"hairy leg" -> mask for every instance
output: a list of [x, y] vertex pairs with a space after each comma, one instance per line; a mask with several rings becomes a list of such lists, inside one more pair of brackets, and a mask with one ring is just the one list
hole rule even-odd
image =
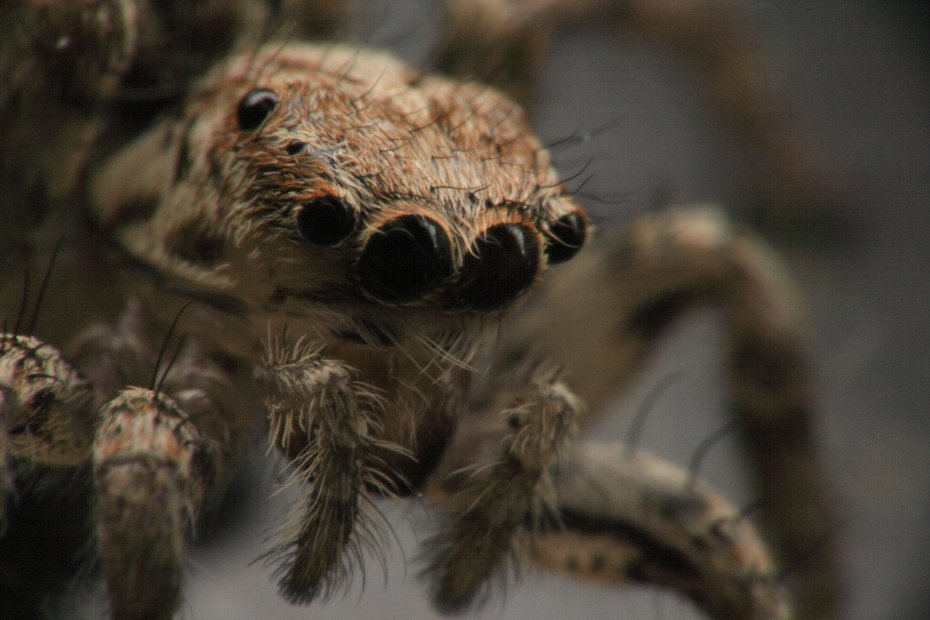
[[[189, 325], [174, 341], [136, 302], [131, 302], [115, 327], [93, 327], [76, 340], [72, 357], [109, 400], [98, 412], [92, 455], [95, 506], [93, 524], [98, 554], [113, 616], [119, 618], [165, 617], [171, 618], [182, 602], [182, 583], [186, 560], [186, 544], [207, 494], [223, 488], [230, 454], [246, 441], [250, 407], [255, 403], [243, 378], [248, 368], [196, 338], [199, 313], [194, 309], [176, 323]], [[171, 351], [170, 360], [158, 353]]]
[[[511, 389], [483, 394], [479, 399], [492, 399], [462, 430], [428, 493], [430, 498], [444, 506], [464, 506], [451, 526], [436, 538], [447, 545], [444, 555], [437, 555], [429, 571], [440, 570], [439, 604], [447, 611], [455, 611], [471, 599], [451, 598], [485, 587], [489, 572], [501, 569], [504, 561], [528, 562], [578, 578], [616, 585], [650, 584], [678, 591], [714, 618], [781, 619], [792, 617], [791, 605], [778, 567], [747, 515], [687, 471], [641, 451], [615, 443], [566, 442], [544, 472], [513, 467], [507, 471], [494, 457], [512, 447], [515, 433], [510, 415], [499, 416], [496, 398], [513, 398]], [[538, 474], [531, 489], [524, 484], [530, 472]], [[475, 463], [487, 464], [479, 470]]]
[[281, 342], [268, 342], [268, 352], [259, 372], [271, 428], [271, 444], [293, 460], [294, 482], [305, 487], [304, 495], [281, 531], [279, 544], [267, 554], [270, 561], [280, 563], [277, 570], [280, 591], [290, 602], [307, 603], [318, 598], [325, 599], [347, 586], [353, 566], [362, 562], [362, 550], [378, 551], [379, 535], [365, 502], [369, 490], [391, 495], [394, 484], [378, 454], [403, 451], [395, 445], [379, 439], [380, 423], [375, 415], [384, 405], [371, 387], [357, 380], [356, 373], [346, 365], [323, 356], [318, 348], [299, 342], [291, 348]]
[[711, 617], [776, 620], [792, 617], [789, 601], [778, 570], [765, 545], [745, 515], [692, 474], [644, 452], [634, 452], [618, 444], [584, 442], [576, 445], [554, 472], [561, 527], [551, 528], [533, 538], [532, 555], [535, 564], [582, 578], [617, 585], [644, 583], [670, 588], [690, 598]]
[[443, 504], [452, 517], [427, 544], [432, 563], [425, 572], [433, 581], [433, 599], [438, 608], [447, 612], [462, 611], [490, 590], [492, 578], [506, 576], [516, 555], [525, 550], [527, 539], [555, 514], [555, 494], [550, 471], [564, 448], [574, 437], [582, 407], [575, 396], [557, 378], [557, 373], [547, 366], [532, 366], [523, 372], [507, 376], [507, 381], [494, 381], [476, 399], [487, 414], [499, 421], [504, 430], [494, 441], [483, 444], [488, 453], [469, 451], [465, 460], [440, 483], [451, 493]]
[[93, 413], [100, 400], [92, 385], [53, 348], [32, 337], [0, 333], [0, 525], [4, 522], [7, 498], [16, 489], [12, 467], [13, 459], [20, 459], [52, 466], [64, 467], [80, 465], [88, 460], [94, 430]]
[[760, 242], [734, 229], [718, 210], [706, 208], [674, 209], [640, 218], [625, 230], [606, 235], [585, 254], [552, 274], [538, 297], [504, 324], [495, 373], [508, 372], [508, 367], [529, 359], [553, 359], [565, 364], [565, 380], [596, 412], [637, 373], [669, 324], [689, 308], [701, 303], [720, 306], [724, 321], [724, 348], [732, 411], [763, 503], [763, 520], [771, 528], [779, 565], [790, 568], [800, 616], [823, 619], [838, 614], [839, 580], [836, 533], [837, 521], [828, 488], [827, 473], [815, 439], [813, 380], [800, 301], [776, 259]]
[[95, 520], [98, 550], [113, 616], [117, 618], [151, 618], [155, 609], [158, 617], [172, 618], [180, 603], [185, 557], [185, 539], [201, 505], [204, 493], [215, 477], [219, 458], [216, 446], [200, 435], [194, 423], [171, 398], [145, 388], [128, 388], [106, 405], [100, 413], [101, 423], [94, 444], [94, 477], [97, 499]]

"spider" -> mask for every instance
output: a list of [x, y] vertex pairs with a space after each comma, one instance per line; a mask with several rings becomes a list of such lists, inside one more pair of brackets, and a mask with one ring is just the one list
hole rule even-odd
[[[25, 170], [4, 170], [13, 206], [5, 276], [24, 273], [19, 255], [44, 256], [49, 239], [63, 232], [61, 254], [49, 274], [81, 273], [82, 290], [53, 293], [75, 298], [67, 323], [36, 329], [41, 303], [29, 314], [23, 279], [10, 277], [5, 290], [21, 289], [24, 299], [0, 339], [0, 434], [4, 591], [24, 617], [44, 605], [34, 575], [54, 575], [57, 561], [22, 546], [30, 535], [72, 537], [64, 569], [91, 546], [114, 618], [172, 618], [182, 603], [187, 539], [261, 436], [287, 460], [291, 483], [302, 493], [267, 553], [282, 597], [303, 605], [342, 592], [366, 552], [379, 550], [385, 534], [373, 498], [417, 495], [434, 505], [441, 518], [426, 543], [423, 574], [436, 608], [451, 614], [476, 606], [527, 562], [607, 583], [656, 583], [684, 593], [712, 617], [788, 618], [793, 612], [781, 569], [798, 561], [796, 603], [801, 617], [833, 614], [836, 594], [827, 534], [832, 518], [811, 438], [810, 371], [797, 295], [770, 250], [714, 208], [677, 206], [661, 209], [589, 244], [593, 226], [533, 132], [518, 100], [529, 99], [527, 76], [559, 19], [589, 20], [613, 12], [599, 5], [451, 2], [437, 65], [452, 77], [424, 72], [383, 53], [353, 46], [300, 41], [332, 33], [343, 3], [201, 3], [187, 9], [113, 0], [85, 4], [21, 3], [2, 14], [20, 33], [4, 49], [5, 159], [45, 146]], [[763, 506], [772, 525], [775, 557], [742, 513], [691, 473], [628, 446], [573, 441], [580, 425], [635, 374], [669, 324], [686, 309], [703, 302], [718, 304], [726, 318], [728, 379], [735, 424], [753, 459]], [[280, 41], [254, 26], [282, 14], [299, 23]], [[464, 78], [486, 67], [498, 88]], [[634, 17], [661, 17], [660, 11], [630, 3]], [[65, 525], [39, 520], [42, 511], [68, 515]]]

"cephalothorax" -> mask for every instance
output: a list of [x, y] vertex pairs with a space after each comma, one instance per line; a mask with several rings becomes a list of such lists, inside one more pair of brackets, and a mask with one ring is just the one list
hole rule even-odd
[[[133, 273], [127, 305], [116, 324], [79, 331], [65, 358], [49, 345], [8, 327], [0, 345], [0, 493], [11, 494], [29, 467], [92, 469], [92, 530], [114, 617], [171, 617], [181, 601], [185, 537], [206, 499], [221, 492], [239, 456], [264, 432], [286, 457], [303, 494], [270, 553], [283, 595], [297, 603], [328, 597], [344, 585], [364, 550], [380, 544], [368, 497], [422, 493], [448, 516], [427, 544], [426, 575], [438, 608], [457, 612], [479, 599], [493, 577], [526, 558], [573, 573], [614, 581], [651, 581], [679, 589], [718, 617], [786, 617], [791, 613], [774, 565], [752, 529], [728, 503], [688, 475], [643, 454], [596, 446], [571, 446], [585, 406], [576, 391], [597, 407], [632, 374], [671, 319], [692, 303], [711, 300], [722, 305], [728, 325], [734, 407], [760, 463], [792, 471], [799, 454], [777, 450], [805, 443], [810, 401], [803, 342], [790, 289], [760, 244], [737, 232], [712, 208], [671, 210], [645, 218], [573, 261], [590, 232], [586, 214], [567, 191], [516, 102], [488, 86], [424, 74], [385, 54], [347, 47], [288, 42], [263, 45], [223, 60], [191, 89], [180, 111], [159, 122], [93, 172], [88, 185], [90, 219]], [[776, 506], [792, 493], [816, 498], [820, 488], [802, 476], [791, 490], [763, 479], [764, 500]], [[781, 524], [779, 545], [795, 552], [817, 537], [802, 527]], [[504, 316], [545, 279], [548, 285], [506, 323]], [[765, 436], [775, 430], [784, 443], [776, 449]]]
[[[94, 187], [100, 220], [131, 258], [154, 272], [162, 284], [225, 314], [213, 330], [186, 316], [180, 331], [196, 330], [198, 342], [256, 371], [255, 388], [271, 421], [275, 442], [300, 461], [306, 478], [340, 490], [331, 507], [315, 496], [308, 498], [308, 530], [342, 528], [340, 535], [324, 535], [333, 548], [309, 576], [294, 568], [287, 594], [297, 599], [312, 598], [320, 580], [329, 580], [351, 536], [366, 487], [397, 492], [421, 488], [451, 436], [470, 380], [468, 366], [494, 332], [492, 319], [538, 279], [549, 260], [563, 261], [579, 250], [587, 231], [583, 211], [567, 195], [516, 105], [488, 87], [421, 75], [385, 55], [342, 47], [270, 46], [222, 64], [192, 94], [185, 115], [154, 128], [104, 169]], [[149, 161], [143, 182], [127, 185], [124, 178], [141, 161]], [[255, 409], [231, 407], [221, 415], [254, 419]], [[318, 547], [299, 543], [294, 553], [319, 555]], [[229, 343], [229, 321], [240, 325]]]

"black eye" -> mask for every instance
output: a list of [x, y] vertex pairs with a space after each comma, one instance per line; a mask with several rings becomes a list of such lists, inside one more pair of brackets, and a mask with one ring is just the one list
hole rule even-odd
[[304, 149], [305, 143], [300, 141], [295, 140], [287, 144], [285, 150], [288, 155], [295, 155], [299, 153]]
[[333, 246], [344, 240], [355, 228], [356, 224], [355, 212], [341, 200], [334, 196], [324, 196], [305, 202], [297, 216], [297, 226], [302, 236], [312, 244], [322, 246]]
[[452, 272], [451, 248], [449, 240], [439, 224], [427, 217], [416, 215], [403, 215], [382, 225], [367, 243], [359, 260], [357, 271], [362, 287], [373, 296], [388, 302], [406, 302], [413, 301], [427, 294]]
[[276, 107], [278, 100], [277, 94], [270, 90], [264, 89], [257, 89], [249, 92], [240, 100], [237, 109], [237, 118], [240, 129], [244, 131], [250, 131], [259, 127]]
[[502, 307], [515, 299], [531, 285], [539, 269], [539, 247], [536, 235], [530, 228], [521, 224], [497, 224], [483, 232], [476, 240], [470, 253], [466, 255], [462, 269], [459, 292], [459, 296], [468, 307], [478, 310], [492, 310]]
[[574, 257], [584, 244], [586, 233], [586, 218], [578, 212], [573, 212], [559, 218], [552, 223], [549, 228], [550, 236], [545, 250], [549, 263], [555, 264], [564, 262]]

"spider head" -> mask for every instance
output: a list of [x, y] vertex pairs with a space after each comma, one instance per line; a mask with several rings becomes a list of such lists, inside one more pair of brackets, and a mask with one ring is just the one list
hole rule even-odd
[[585, 213], [564, 191], [546, 153], [531, 132], [521, 109], [503, 95], [486, 87], [425, 76], [382, 54], [346, 49], [291, 46], [264, 60], [265, 70], [241, 84], [227, 127], [235, 138], [236, 163], [251, 180], [244, 197], [250, 217], [260, 216], [274, 235], [311, 247], [317, 261], [342, 261], [337, 282], [319, 283], [336, 299], [351, 296], [386, 307], [423, 308], [482, 313], [501, 311], [537, 282], [548, 265], [569, 260], [582, 246], [588, 228]]
[[274, 309], [293, 315], [327, 309], [344, 314], [403, 316], [424, 312], [433, 317], [479, 317], [499, 314], [541, 279], [548, 266], [568, 260], [583, 246], [588, 226], [583, 209], [567, 194], [544, 149], [531, 132], [522, 109], [501, 94], [485, 86], [425, 75], [387, 55], [344, 48], [292, 44], [233, 59], [214, 70], [193, 93], [183, 117], [154, 139], [168, 152], [158, 194], [145, 218], [119, 232], [129, 251], [165, 271], [217, 290], [251, 307]]

